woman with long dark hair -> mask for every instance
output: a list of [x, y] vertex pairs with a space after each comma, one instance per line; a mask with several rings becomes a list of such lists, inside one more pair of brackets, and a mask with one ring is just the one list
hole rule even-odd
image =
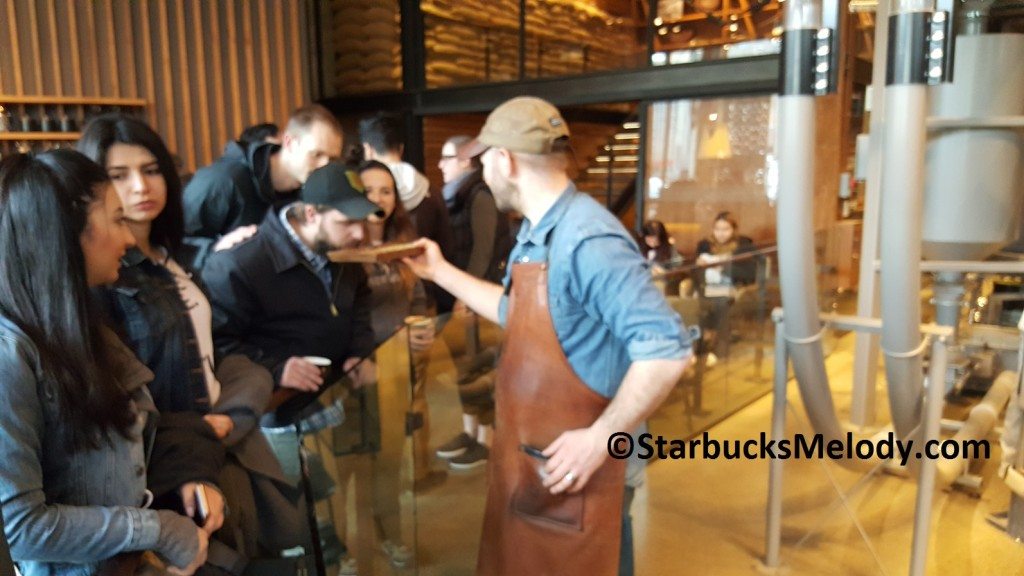
[[[59, 150], [34, 156], [16, 155], [0, 160], [0, 401], [6, 410], [0, 422], [0, 502], [12, 555], [23, 576], [50, 575], [131, 574], [141, 561], [141, 551], [152, 550], [188, 575], [205, 561], [207, 534], [185, 515], [145, 508], [160, 491], [147, 484], [147, 452], [155, 437], [155, 408], [146, 386], [152, 375], [103, 324], [88, 288], [117, 281], [120, 258], [134, 241], [127, 227], [121, 203], [104, 170], [76, 151]], [[162, 464], [154, 460], [149, 473]]]
[[674, 241], [668, 233], [664, 224], [658, 220], [649, 220], [641, 227], [641, 251], [647, 260], [662, 271], [667, 268], [675, 267], [682, 264], [683, 259], [676, 249]]
[[[219, 478], [231, 509], [236, 511], [216, 539], [230, 546], [243, 560], [257, 555], [257, 540], [268, 548], [291, 547], [293, 533], [279, 546], [280, 537], [268, 535], [289, 529], [278, 516], [257, 519], [261, 511], [278, 510], [277, 504], [258, 502], [262, 497], [275, 498], [280, 495], [272, 483], [287, 481], [257, 424], [269, 401], [274, 383], [268, 371], [240, 354], [216, 358], [212, 335], [210, 305], [189, 265], [194, 255], [190, 246], [183, 243], [182, 189], [170, 154], [159, 135], [141, 120], [121, 114], [98, 116], [85, 127], [78, 148], [106, 169], [125, 208], [125, 218], [137, 244], [123, 257], [120, 278], [103, 295], [111, 316], [119, 325], [129, 346], [155, 374], [151, 388], [158, 410], [201, 422], [213, 430], [229, 453]], [[268, 536], [259, 538], [261, 528]]]
[[731, 258], [757, 249], [750, 238], [740, 235], [737, 219], [729, 212], [723, 211], [716, 215], [712, 224], [712, 233], [697, 244], [697, 263], [705, 266], [701, 291], [705, 312], [702, 326], [709, 349], [715, 350], [707, 355], [707, 363], [709, 367], [717, 363], [718, 358], [727, 358], [732, 338], [730, 311], [732, 303], [735, 299], [737, 288], [753, 283], [756, 275], [756, 263], [752, 258], [733, 262]]
[[[368, 282], [373, 294], [373, 322], [377, 346], [387, 339], [401, 327], [405, 318], [412, 314], [423, 314], [427, 311], [425, 294], [422, 284], [408, 268], [396, 262], [367, 264]], [[360, 165], [358, 171], [368, 198], [382, 209], [385, 217], [378, 219], [372, 216], [368, 223], [370, 242], [380, 244], [413, 241], [419, 236], [406, 210], [399, 200], [394, 176], [386, 165], [378, 161], [368, 161]]]
[[[413, 387], [412, 411], [423, 415], [423, 422], [415, 437], [414, 452], [417, 473], [423, 475], [429, 468], [429, 460], [424, 455], [428, 454], [429, 420], [425, 404], [425, 373], [427, 354], [434, 340], [434, 327], [432, 321], [424, 316], [428, 310], [426, 294], [423, 285], [410, 270], [400, 262], [366, 264], [366, 270], [371, 291], [373, 329], [378, 346], [396, 333], [408, 317], [417, 316], [418, 325], [409, 326], [409, 342], [416, 380]], [[411, 552], [401, 541], [399, 498], [399, 485], [402, 438], [400, 430], [384, 430], [382, 438], [382, 449], [375, 461], [374, 491], [375, 507], [384, 535], [381, 548], [396, 567], [404, 567], [411, 558]], [[360, 164], [358, 172], [368, 199], [378, 205], [384, 213], [383, 218], [368, 221], [370, 244], [381, 244], [412, 241], [418, 237], [415, 226], [399, 198], [396, 180], [388, 165], [372, 160]], [[392, 405], [392, 416], [397, 422], [409, 407]], [[383, 402], [380, 409], [386, 410], [390, 407]]]

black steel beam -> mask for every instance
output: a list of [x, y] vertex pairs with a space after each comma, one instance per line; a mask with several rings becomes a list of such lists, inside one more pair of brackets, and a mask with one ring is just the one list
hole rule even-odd
[[632, 101], [653, 101], [686, 98], [699, 98], [772, 93], [778, 90], [779, 56], [763, 56], [753, 58], [695, 63], [690, 64], [588, 74], [583, 76], [537, 79], [521, 81], [436, 89], [412, 92], [333, 97], [320, 102], [337, 114], [369, 114], [379, 110], [410, 112], [419, 116], [476, 112], [488, 112], [505, 100], [520, 95], [532, 95], [542, 97], [559, 106]]
[[538, 79], [513, 82], [429, 90], [418, 95], [414, 109], [417, 114], [426, 115], [489, 111], [505, 100], [519, 95], [531, 95], [544, 98], [558, 106], [644, 100], [660, 100], [776, 92], [778, 85], [778, 56], [708, 62], [591, 74], [581, 76]]
[[319, 102], [337, 115], [341, 116], [354, 115], [370, 115], [382, 110], [393, 112], [412, 112], [415, 104], [415, 94], [403, 93], [365, 94], [333, 97], [324, 99]]
[[399, 0], [400, 18], [402, 73], [403, 87], [405, 91], [418, 91], [426, 88], [426, 77], [425, 56], [426, 52], [425, 39], [425, 24], [423, 15], [419, 5], [419, 0]]
[[629, 119], [633, 112], [620, 112], [608, 110], [596, 110], [588, 108], [566, 107], [563, 106], [560, 110], [562, 116], [565, 121], [571, 124], [580, 122], [600, 124], [609, 124], [620, 125]]

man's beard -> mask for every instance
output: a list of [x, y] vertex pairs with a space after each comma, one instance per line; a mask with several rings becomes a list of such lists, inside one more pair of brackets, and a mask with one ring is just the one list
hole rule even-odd
[[492, 187], [492, 194], [494, 198], [496, 207], [500, 211], [504, 212], [515, 211], [520, 211], [520, 191], [516, 185], [509, 181], [505, 180]]
[[337, 249], [329, 244], [326, 240], [319, 237], [317, 237], [314, 242], [314, 246], [312, 248], [313, 252], [317, 254], [322, 256], [326, 256], [330, 252]]
[[326, 231], [322, 228], [321, 228], [315, 237], [311, 248], [317, 255], [325, 256], [332, 251], [355, 247], [357, 243], [355, 242], [348, 242], [347, 245], [337, 246], [330, 244]]

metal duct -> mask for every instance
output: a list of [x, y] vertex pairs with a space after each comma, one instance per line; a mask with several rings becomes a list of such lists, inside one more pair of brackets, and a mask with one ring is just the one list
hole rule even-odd
[[[1020, 193], [1024, 144], [1024, 134], [1014, 129], [966, 127], [944, 129], [932, 132], [927, 149], [926, 193], [924, 199], [923, 250], [925, 258], [943, 260], [982, 260], [1016, 238], [1022, 197]], [[959, 37], [957, 43], [954, 82], [931, 88], [931, 115], [940, 118], [973, 119], [1024, 116], [1024, 34], [985, 34]]]
[[[778, 100], [779, 129], [777, 135], [777, 147], [779, 174], [779, 196], [777, 212], [777, 233], [782, 304], [785, 312], [784, 325], [787, 348], [809, 420], [815, 431], [823, 435], [826, 442], [835, 439], [845, 440], [845, 433], [837, 417], [825, 367], [821, 339], [823, 328], [820, 322], [815, 271], [813, 217], [815, 149], [815, 99], [807, 90], [787, 89], [801, 84], [793, 77], [800, 75], [806, 64], [798, 60], [798, 51], [784, 49], [782, 85], [784, 89]], [[785, 5], [784, 42], [805, 38], [822, 24], [819, 3], [807, 0], [791, 0]], [[860, 469], [868, 468], [873, 463], [857, 460], [843, 462], [848, 466]]]

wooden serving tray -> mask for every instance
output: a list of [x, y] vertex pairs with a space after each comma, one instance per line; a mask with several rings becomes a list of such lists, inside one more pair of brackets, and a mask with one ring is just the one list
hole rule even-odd
[[424, 252], [424, 247], [412, 243], [400, 243], [371, 248], [347, 249], [332, 251], [328, 253], [328, 257], [332, 262], [341, 263], [385, 263], [395, 261], [407, 257], [418, 256]]

